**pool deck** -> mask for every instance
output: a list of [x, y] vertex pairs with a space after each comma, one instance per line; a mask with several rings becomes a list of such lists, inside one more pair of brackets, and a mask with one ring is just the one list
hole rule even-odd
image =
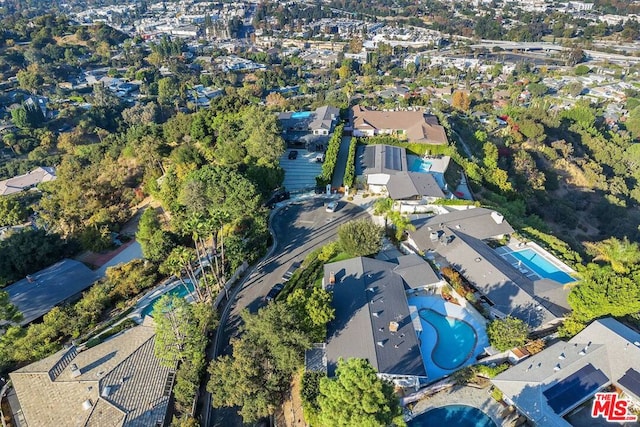
[[509, 262], [517, 269], [524, 274], [531, 280], [537, 280], [541, 278], [539, 274], [526, 267], [526, 268], [517, 263], [514, 257], [509, 255], [513, 252], [518, 252], [527, 249], [533, 250], [534, 252], [560, 271], [567, 274], [575, 280], [579, 280], [576, 277], [577, 272], [543, 248], [534, 242], [522, 242], [516, 238], [512, 237], [508, 245], [494, 249], [496, 253]]
[[139, 324], [140, 324], [144, 321], [142, 314], [143, 310], [156, 298], [177, 287], [183, 285], [179, 280], [173, 280], [159, 286], [153, 289], [141, 297], [136, 303], [136, 308], [126, 317], [131, 318]]
[[458, 368], [452, 370], [448, 370], [438, 367], [431, 359], [431, 355], [437, 342], [437, 333], [434, 327], [426, 321], [420, 319], [423, 329], [421, 333], [418, 333], [422, 355], [429, 382], [435, 381], [449, 375], [462, 367], [475, 363], [477, 356], [483, 353], [485, 348], [489, 346], [488, 338], [486, 334], [485, 323], [476, 318], [473, 313], [461, 306], [446, 302], [439, 295], [435, 296], [408, 296], [408, 305], [416, 307], [416, 312], [422, 309], [431, 309], [442, 315], [448, 316], [462, 320], [472, 326], [476, 333], [477, 337], [477, 342], [468, 360]]
[[456, 386], [437, 393], [416, 403], [411, 413], [416, 416], [432, 409], [439, 408], [444, 406], [458, 404], [465, 405], [477, 408], [481, 410], [486, 414], [495, 422], [497, 426], [504, 427], [512, 425], [512, 421], [515, 417], [513, 413], [504, 418], [503, 414], [506, 408], [492, 398], [489, 392], [489, 387], [481, 389], [468, 386]]

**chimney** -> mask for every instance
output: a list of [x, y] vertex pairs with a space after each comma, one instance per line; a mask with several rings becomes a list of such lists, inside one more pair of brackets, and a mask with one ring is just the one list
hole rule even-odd
[[332, 285], [334, 285], [336, 281], [335, 274], [333, 271], [331, 272], [330, 273], [329, 283]]
[[503, 222], [504, 218], [505, 217], [501, 214], [495, 211], [492, 211], [491, 214], [492, 219], [497, 223], [495, 224], [500, 224]]
[[107, 386], [103, 388], [101, 395], [103, 397], [107, 397], [111, 394], [112, 388], [111, 386]]
[[74, 363], [70, 365], [71, 374], [72, 378], [75, 378], [81, 375], [81, 371], [75, 363]]
[[82, 404], [82, 406], [85, 411], [90, 409], [94, 406], [93, 405], [90, 399], [86, 399]]
[[397, 322], [393, 321], [392, 320], [389, 324], [389, 331], [392, 332], [397, 332], [399, 327], [399, 325]]

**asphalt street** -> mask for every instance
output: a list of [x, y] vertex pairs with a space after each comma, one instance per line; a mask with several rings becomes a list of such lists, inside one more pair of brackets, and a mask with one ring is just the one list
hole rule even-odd
[[[237, 336], [241, 322], [240, 313], [246, 308], [255, 313], [264, 304], [264, 298], [273, 285], [282, 281], [282, 276], [293, 262], [302, 262], [305, 256], [311, 251], [337, 239], [337, 227], [351, 220], [368, 216], [365, 210], [358, 206], [340, 200], [338, 210], [332, 213], [325, 211], [325, 204], [333, 199], [321, 196], [292, 202], [278, 210], [274, 215], [271, 223], [276, 245], [270, 256], [253, 269], [241, 284], [239, 290], [232, 298], [222, 316], [216, 355], [231, 354], [232, 350], [230, 343], [231, 338]], [[241, 418], [237, 414], [237, 408], [222, 408], [204, 412], [209, 414], [204, 415], [202, 420], [207, 427], [225, 427], [242, 426]], [[210, 394], [204, 395], [204, 402], [210, 402]]]

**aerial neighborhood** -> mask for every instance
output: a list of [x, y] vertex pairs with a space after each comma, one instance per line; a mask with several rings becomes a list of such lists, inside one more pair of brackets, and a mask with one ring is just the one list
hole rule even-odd
[[0, 5], [0, 416], [3, 427], [410, 426], [458, 425], [462, 427], [638, 425], [640, 410], [640, 5], [629, 0], [432, 2], [327, 0], [321, 2], [81, 1], [4, 0]]

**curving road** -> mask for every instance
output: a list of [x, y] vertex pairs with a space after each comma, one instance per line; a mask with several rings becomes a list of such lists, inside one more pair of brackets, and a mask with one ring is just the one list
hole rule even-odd
[[[305, 200], [293, 202], [274, 213], [271, 224], [275, 240], [275, 246], [267, 258], [254, 267], [231, 296], [231, 301], [225, 307], [221, 317], [220, 328], [211, 352], [212, 358], [224, 354], [231, 354], [230, 339], [238, 335], [238, 330], [241, 325], [240, 313], [246, 308], [255, 313], [264, 303], [263, 299], [274, 284], [282, 281], [282, 275], [294, 261], [301, 262], [308, 253], [336, 239], [338, 226], [348, 221], [368, 215], [365, 210], [356, 205], [341, 201], [337, 211], [333, 213], [326, 212], [324, 206], [330, 199], [320, 196]], [[201, 425], [206, 427], [217, 426], [225, 427], [242, 426], [241, 418], [236, 414], [237, 408], [212, 409], [210, 403], [211, 396], [207, 392], [204, 396], [201, 417]]]

